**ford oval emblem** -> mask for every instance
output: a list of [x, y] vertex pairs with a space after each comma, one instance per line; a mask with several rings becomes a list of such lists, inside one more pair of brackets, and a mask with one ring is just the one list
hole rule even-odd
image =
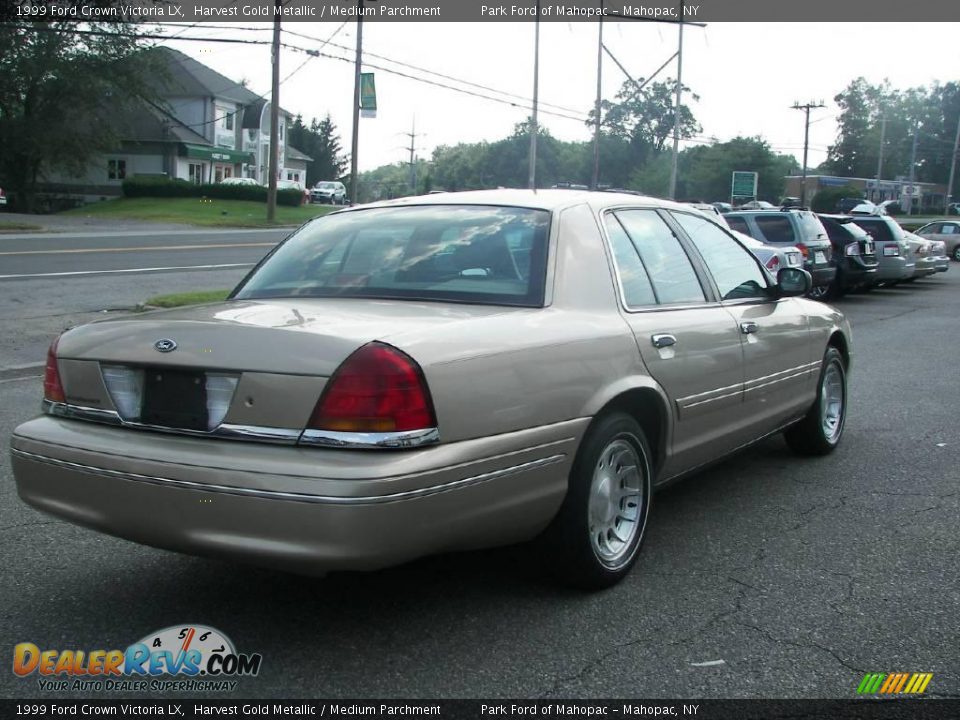
[[154, 343], [154, 348], [161, 353], [166, 353], [171, 352], [177, 348], [177, 343], [173, 339], [165, 338], [159, 340]]

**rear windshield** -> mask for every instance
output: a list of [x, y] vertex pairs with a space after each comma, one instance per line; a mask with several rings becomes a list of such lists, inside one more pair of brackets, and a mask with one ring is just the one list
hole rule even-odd
[[444, 301], [537, 307], [543, 304], [550, 212], [520, 208], [455, 205], [431, 205], [368, 209], [336, 214], [313, 221], [299, 230], [260, 263], [232, 294], [235, 299], [282, 297], [357, 297]]
[[827, 238], [827, 233], [820, 220], [811, 212], [802, 211], [796, 213], [802, 238], [806, 242], [825, 239]]
[[793, 244], [797, 242], [792, 225], [788, 216], [776, 214], [758, 215], [753, 218], [767, 242], [779, 244]]

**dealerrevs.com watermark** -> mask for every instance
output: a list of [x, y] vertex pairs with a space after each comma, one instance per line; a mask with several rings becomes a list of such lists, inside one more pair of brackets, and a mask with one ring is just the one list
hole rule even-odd
[[211, 627], [197, 624], [185, 624], [166, 628], [150, 634], [123, 649], [43, 649], [33, 642], [18, 642], [13, 651], [13, 673], [22, 678], [36, 678], [38, 690], [44, 692], [183, 692], [236, 691], [239, 678], [259, 675], [263, 657], [258, 653], [239, 653], [226, 635]]

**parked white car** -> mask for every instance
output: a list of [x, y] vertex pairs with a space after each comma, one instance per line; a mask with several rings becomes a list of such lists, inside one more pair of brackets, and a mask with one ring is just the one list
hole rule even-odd
[[240, 177], [230, 177], [222, 180], [220, 184], [227, 185], [244, 185], [257, 186], [260, 184], [254, 178]]

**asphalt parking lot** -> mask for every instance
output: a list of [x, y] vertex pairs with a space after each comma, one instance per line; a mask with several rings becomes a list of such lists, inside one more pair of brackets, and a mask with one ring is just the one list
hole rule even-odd
[[[837, 303], [853, 322], [854, 358], [846, 434], [840, 450], [825, 459], [796, 459], [778, 436], [656, 497], [642, 558], [626, 581], [605, 593], [584, 594], [557, 587], [536, 570], [529, 552], [515, 548], [431, 558], [382, 572], [312, 579], [167, 553], [94, 533], [34, 512], [16, 498], [6, 444], [13, 427], [36, 414], [42, 388], [38, 377], [0, 378], [0, 431], [5, 455], [0, 467], [0, 652], [9, 653], [18, 641], [59, 649], [122, 648], [155, 630], [180, 623], [203, 623], [227, 633], [241, 652], [263, 653], [261, 675], [242, 680], [235, 697], [420, 698], [495, 697], [661, 697], [688, 698], [755, 697], [850, 698], [866, 672], [932, 672], [926, 695], [960, 697], [960, 581], [957, 577], [960, 439], [957, 435], [960, 266], [953, 264], [951, 272], [904, 287], [851, 296]], [[44, 697], [36, 682], [0, 670], [0, 697]]]

